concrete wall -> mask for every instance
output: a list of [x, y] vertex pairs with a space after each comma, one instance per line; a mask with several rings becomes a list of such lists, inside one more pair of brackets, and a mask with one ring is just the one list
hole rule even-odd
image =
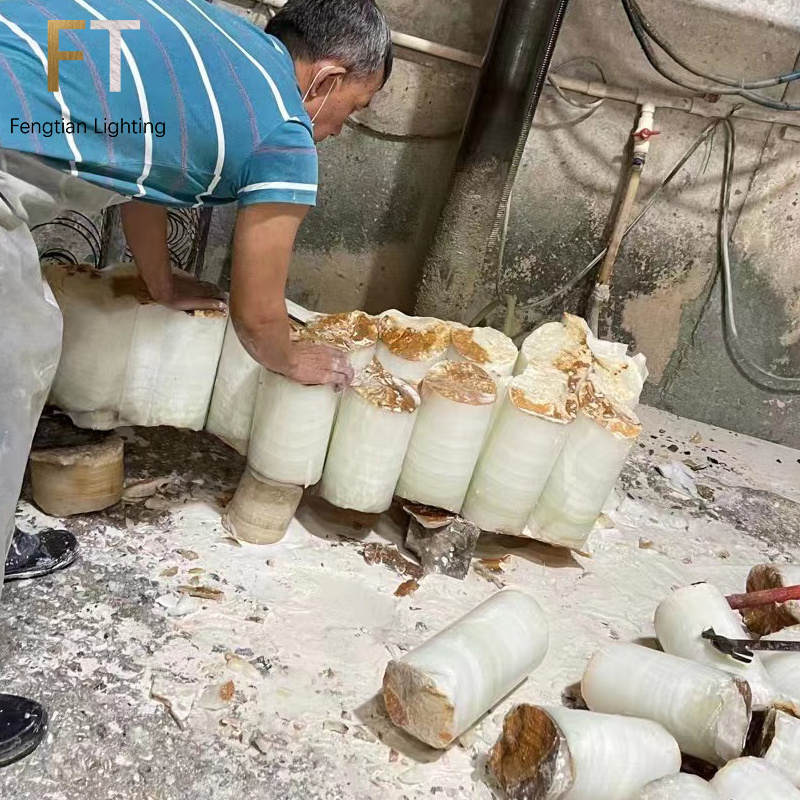
[[[289, 286], [290, 297], [321, 310], [412, 308], [422, 262], [443, 200], [476, 75], [473, 69], [402, 52], [395, 77], [369, 110], [337, 140], [321, 145], [321, 204], [310, 216], [300, 237]], [[722, 335], [715, 238], [722, 158], [720, 136], [711, 150], [700, 150], [621, 249], [605, 326], [607, 332], [647, 354], [652, 374], [645, 400], [683, 415], [800, 447], [800, 423], [792, 397], [761, 392], [741, 376], [729, 358]], [[589, 290], [588, 280], [547, 307], [532, 309], [525, 305], [550, 293], [592, 259], [606, 240], [609, 216], [619, 193], [626, 144], [638, 113], [635, 105], [607, 101], [588, 119], [572, 122], [581, 113], [548, 92], [539, 108], [514, 191], [500, 291], [514, 293], [522, 307], [517, 321], [523, 330], [568, 310], [582, 312]], [[745, 350], [758, 363], [781, 374], [800, 374], [800, 246], [794, 237], [800, 194], [798, 129], [739, 120], [732, 220], [738, 322]], [[800, 49], [800, 5], [792, 0], [641, 0], [644, 11], [685, 56], [703, 68], [732, 75], [771, 76], [793, 69]], [[572, 0], [553, 64], [589, 56], [600, 62], [609, 83], [652, 92], [686, 94], [654, 74], [631, 34], [619, 0]], [[456, 0], [446, 3], [383, 0], [393, 28], [478, 54], [487, 47], [496, 1]], [[646, 199], [708, 121], [702, 117], [661, 109], [640, 196]], [[224, 281], [232, 214], [216, 213], [206, 274]], [[597, 80], [595, 69], [582, 61], [562, 68], [565, 74]], [[493, 297], [495, 276], [484, 276], [477, 306]], [[265, 13], [255, 0], [237, 0], [244, 13]]]

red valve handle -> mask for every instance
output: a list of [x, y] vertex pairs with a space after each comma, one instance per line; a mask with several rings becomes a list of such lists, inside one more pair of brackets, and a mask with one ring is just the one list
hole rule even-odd
[[647, 128], [643, 128], [633, 134], [633, 138], [639, 140], [646, 142], [647, 141], [654, 136], [659, 135], [661, 132], [657, 130], [652, 130]]

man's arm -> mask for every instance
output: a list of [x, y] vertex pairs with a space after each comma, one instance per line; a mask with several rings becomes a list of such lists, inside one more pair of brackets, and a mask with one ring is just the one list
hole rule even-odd
[[139, 271], [152, 298], [157, 302], [175, 309], [185, 311], [224, 308], [218, 289], [207, 284], [202, 284], [187, 275], [173, 275], [167, 242], [167, 207], [159, 205], [132, 200], [120, 205], [122, 224], [126, 239]]
[[238, 213], [234, 239], [230, 305], [233, 323], [242, 344], [254, 359], [271, 370], [285, 375], [301, 383], [312, 385], [331, 384], [342, 390], [352, 380], [352, 369], [345, 354], [333, 347], [307, 343], [291, 343], [290, 327], [285, 304], [285, 289], [289, 265], [297, 232], [308, 210], [306, 205], [260, 203], [241, 208]]

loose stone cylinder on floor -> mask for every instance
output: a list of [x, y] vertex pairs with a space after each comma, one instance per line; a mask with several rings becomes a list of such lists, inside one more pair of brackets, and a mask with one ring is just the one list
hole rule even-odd
[[548, 622], [542, 609], [532, 597], [516, 590], [505, 590], [494, 595], [460, 619], [399, 660], [390, 662], [384, 675], [383, 694], [387, 709], [393, 722], [420, 740], [434, 747], [444, 748], [473, 724], [493, 705], [531, 673], [544, 659], [549, 643]]
[[740, 617], [730, 606], [721, 591], [710, 583], [700, 583], [676, 589], [657, 606], [654, 619], [655, 632], [665, 652], [722, 670], [748, 683], [752, 697], [752, 707], [757, 710], [769, 708], [775, 698], [775, 690], [760, 659], [757, 652], [750, 663], [743, 663], [720, 652], [701, 636], [704, 630], [711, 628], [719, 635], [737, 639], [749, 638], [742, 625]]
[[496, 401], [496, 386], [491, 377], [482, 369], [471, 364], [445, 361], [433, 367], [422, 383], [422, 402], [395, 494], [408, 500], [457, 512], [461, 509], [492, 415], [493, 406]]
[[755, 749], [755, 753], [781, 772], [792, 782], [795, 787], [800, 787], [800, 719], [790, 714], [773, 708], [767, 712]]
[[491, 751], [489, 764], [492, 773], [511, 800], [629, 800], [649, 782], [680, 770], [681, 756], [677, 742], [663, 727], [653, 721], [565, 708], [521, 705], [514, 708], [505, 718], [502, 735]]
[[677, 740], [683, 752], [717, 766], [742, 754], [751, 718], [749, 691], [744, 683], [725, 673], [704, 665], [634, 644], [611, 644], [597, 651], [586, 666], [581, 685], [583, 698], [591, 710], [605, 713], [639, 717], [653, 720], [664, 726]]
[[342, 397], [320, 485], [320, 495], [336, 506], [367, 513], [381, 513], [390, 507], [420, 403], [419, 395], [412, 386], [392, 376], [376, 361], [361, 372]]
[[708, 782], [695, 775], [679, 773], [659, 779], [648, 784], [637, 797], [636, 800], [722, 800], [718, 794]]
[[461, 514], [483, 530], [518, 535], [522, 533], [528, 518], [548, 479], [568, 433], [567, 425], [575, 416], [575, 398], [569, 391], [567, 375], [554, 367], [532, 365], [521, 375], [513, 379], [505, 396], [497, 401], [502, 404], [489, 431], [475, 469]]
[[[762, 662], [775, 693], [777, 702], [780, 706], [788, 709], [800, 717], [800, 652], [783, 651], [764, 651], [759, 653]], [[766, 635], [761, 639], [768, 640], [777, 640], [800, 641], [800, 625], [795, 625], [781, 630], [776, 633]]]
[[710, 784], [724, 800], [800, 800], [800, 791], [781, 773], [762, 759], [749, 757], [733, 760], [717, 772]]
[[222, 517], [223, 525], [235, 538], [254, 544], [272, 544], [283, 538], [302, 498], [303, 489], [298, 486], [277, 483], [260, 477], [247, 468], [243, 474], [236, 492]]
[[56, 447], [32, 450], [30, 456], [31, 481], [34, 502], [42, 511], [53, 516], [65, 516], [102, 510], [119, 502], [122, 495], [124, 476], [123, 454], [124, 450], [123, 440], [116, 436], [106, 436], [98, 441], [66, 447]]

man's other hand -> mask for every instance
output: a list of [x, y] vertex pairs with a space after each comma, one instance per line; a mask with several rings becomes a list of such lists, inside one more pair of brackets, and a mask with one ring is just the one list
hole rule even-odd
[[171, 286], [168, 290], [153, 298], [157, 302], [170, 308], [181, 311], [214, 310], [224, 311], [226, 307], [224, 300], [224, 295], [215, 285], [198, 281], [188, 274], [173, 273]]
[[293, 365], [285, 372], [288, 377], [297, 382], [307, 385], [318, 385], [331, 384], [337, 392], [346, 389], [353, 380], [353, 369], [346, 354], [334, 347], [328, 345], [302, 342], [292, 344]]

